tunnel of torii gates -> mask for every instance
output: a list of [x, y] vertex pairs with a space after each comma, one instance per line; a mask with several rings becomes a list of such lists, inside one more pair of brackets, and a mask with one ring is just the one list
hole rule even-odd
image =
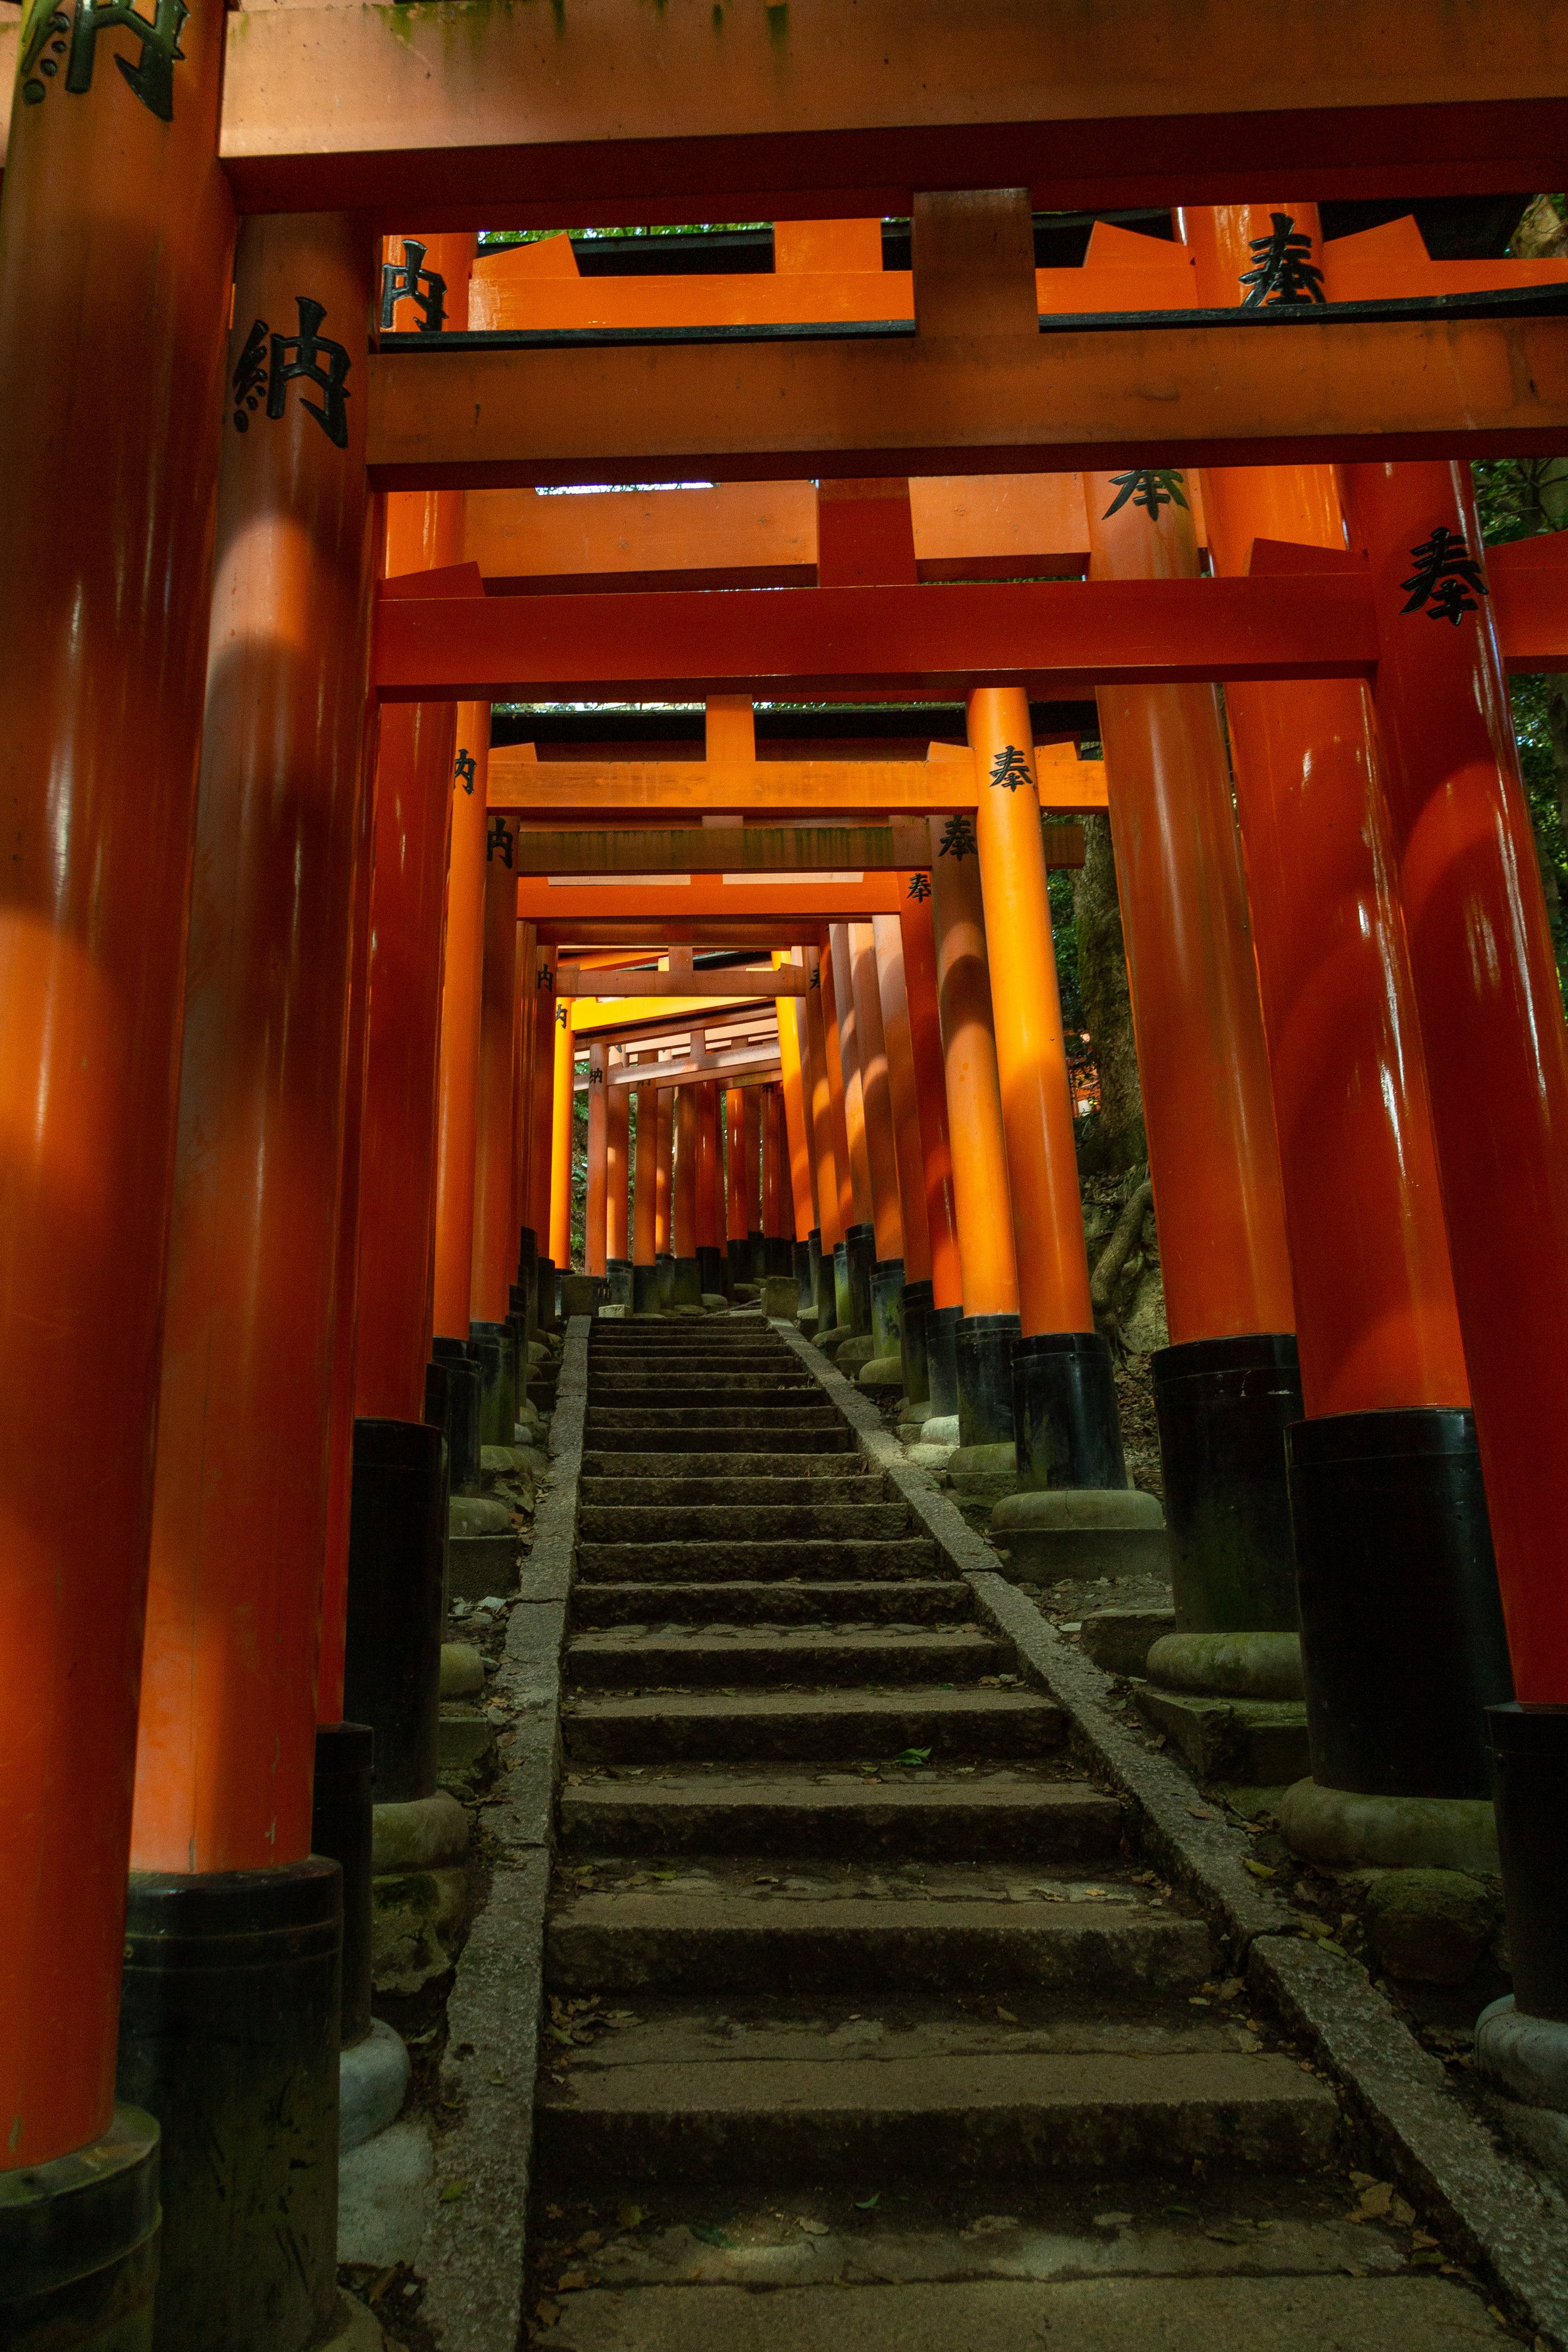
[[[1498, 0], [1480, 61], [1468, 19], [1291, 23], [1297, 55], [1333, 57], [1288, 118], [1251, 16], [1223, 0], [1199, 45], [1170, 40], [1155, 136], [1136, 24], [1085, 11], [1040, 63], [1013, 11], [978, 5], [893, 119], [875, 79], [922, 12], [880, 1], [756, 53], [777, 137], [654, 11], [584, 36], [489, 11], [469, 53], [428, 10], [389, 37], [376, 10], [89, 7], [25, 17], [0, 226], [0, 404], [18, 454], [0, 520], [8, 897], [0, 949], [5, 1124], [4, 1940], [0, 1947], [0, 2316], [21, 2343], [139, 2345], [154, 2237], [153, 2116], [163, 2129], [159, 2346], [290, 2352], [331, 2331], [338, 2068], [367, 2048], [370, 1732], [378, 1804], [431, 1804], [447, 1491], [510, 1425], [529, 1339], [566, 1307], [678, 1313], [753, 1283], [967, 1447], [1013, 1449], [1012, 1542], [1048, 1541], [1063, 1496], [1126, 1497], [1109, 1358], [1091, 1302], [1046, 885], [1107, 808], [1119, 875], [1171, 1343], [1154, 1360], [1177, 1604], [1194, 1688], [1220, 1637], [1300, 1638], [1313, 1760], [1291, 1820], [1301, 1850], [1409, 1799], [1439, 1853], [1498, 1787], [1515, 1967], [1563, 1932], [1562, 1850], [1525, 1837], [1563, 1773], [1568, 1625], [1558, 1476], [1568, 1393], [1568, 1060], [1556, 971], [1509, 716], [1507, 672], [1568, 669], [1568, 534], [1482, 552], [1467, 460], [1568, 450], [1568, 265], [1432, 261], [1412, 220], [1324, 242], [1320, 199], [1560, 185], [1568, 76]], [[771, 270], [582, 278], [567, 237], [478, 255], [478, 227], [686, 219], [773, 218]], [[1037, 266], [1030, 207], [1172, 206], [1169, 238], [1097, 222], [1073, 267]], [[577, 734], [490, 744], [495, 701], [584, 706]], [[588, 1093], [585, 1265], [568, 1270], [574, 1065]], [[982, 53], [1012, 112], [1000, 125], [969, 94]], [[910, 267], [884, 268], [880, 215], [910, 220]], [[626, 46], [612, 121], [598, 87], [603, 38]]]

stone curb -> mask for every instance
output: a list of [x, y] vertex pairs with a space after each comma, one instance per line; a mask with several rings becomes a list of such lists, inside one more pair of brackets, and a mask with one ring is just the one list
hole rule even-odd
[[1361, 1970], [1298, 1934], [1287, 1907], [1244, 1873], [1245, 1835], [1219, 1817], [1202, 1819], [1195, 1786], [1173, 1759], [1142, 1748], [1104, 1708], [1110, 1679], [1065, 1643], [1030, 1601], [997, 1571], [994, 1549], [904, 1456], [873, 1404], [795, 1332], [775, 1325], [856, 1432], [861, 1453], [886, 1473], [925, 1529], [973, 1589], [983, 1614], [1007, 1636], [1068, 1714], [1077, 1743], [1124, 1801], [1138, 1808], [1146, 1850], [1167, 1876], [1178, 1882], [1226, 1938], [1237, 1964], [1332, 2076], [1400, 2188], [1444, 2220], [1466, 2259], [1490, 2277], [1504, 2303], [1544, 2339], [1568, 2346], [1568, 2210], [1553, 2189], [1499, 2145], [1457, 2095], [1440, 2062], [1425, 2050]]
[[569, 1321], [549, 1440], [552, 1475], [535, 1508], [533, 1545], [523, 1568], [493, 1689], [516, 1710], [496, 1797], [482, 1816], [492, 1847], [490, 1888], [461, 1952], [448, 2004], [442, 2093], [462, 2109], [459, 2123], [437, 2140], [437, 2203], [422, 2244], [419, 2266], [427, 2282], [420, 2315], [437, 2344], [452, 2352], [515, 2352], [521, 2326], [533, 2097], [542, 1997], [542, 1948], [553, 1829], [553, 1800], [559, 1738], [560, 1661], [572, 1574], [585, 1416], [589, 1318]]

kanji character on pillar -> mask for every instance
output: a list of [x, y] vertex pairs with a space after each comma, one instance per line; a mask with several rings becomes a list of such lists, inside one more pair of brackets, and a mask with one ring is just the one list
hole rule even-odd
[[1297, 229], [1293, 216], [1274, 211], [1270, 236], [1249, 240], [1255, 268], [1242, 275], [1240, 284], [1247, 289], [1241, 307], [1250, 308], [1279, 304], [1325, 304], [1321, 269], [1312, 263], [1310, 237]]
[[289, 383], [297, 381], [316, 385], [322, 393], [322, 404], [303, 399], [302, 404], [338, 448], [347, 447], [346, 383], [352, 362], [343, 344], [319, 333], [325, 313], [323, 305], [303, 295], [296, 297], [299, 331], [292, 336], [273, 332], [270, 339], [271, 357], [267, 415], [275, 421], [284, 416]]
[[973, 824], [964, 813], [957, 813], [950, 817], [939, 846], [939, 856], [952, 856], [960, 863], [966, 855], [977, 854], [977, 837]]
[[1168, 468], [1142, 468], [1110, 478], [1118, 493], [1102, 519], [1108, 520], [1130, 502], [1144, 509], [1152, 520], [1158, 521], [1161, 507], [1173, 504], [1185, 510], [1188, 505], [1180, 470]]
[[446, 279], [440, 273], [424, 269], [427, 247], [417, 239], [403, 239], [404, 263], [387, 262], [383, 265], [379, 326], [384, 331], [394, 328], [395, 305], [403, 299], [413, 299], [418, 314], [417, 331], [423, 334], [440, 333], [445, 324]]
[[907, 895], [911, 900], [923, 901], [931, 896], [931, 885], [929, 876], [923, 872], [916, 872], [911, 876]]
[[994, 755], [991, 765], [990, 782], [1012, 792], [1033, 781], [1026, 755], [1011, 743], [1005, 745]]
[[1469, 554], [1465, 534], [1453, 532], [1447, 526], [1438, 525], [1426, 541], [1410, 550], [1411, 560], [1418, 569], [1400, 585], [1410, 593], [1401, 611], [1402, 616], [1426, 608], [1426, 617], [1435, 620], [1447, 619], [1457, 628], [1465, 614], [1479, 610], [1476, 597], [1489, 594], [1477, 560]]
[[477, 773], [477, 764], [474, 754], [466, 748], [459, 748], [456, 757], [454, 773], [456, 782], [459, 783], [466, 793], [471, 796], [474, 791]]

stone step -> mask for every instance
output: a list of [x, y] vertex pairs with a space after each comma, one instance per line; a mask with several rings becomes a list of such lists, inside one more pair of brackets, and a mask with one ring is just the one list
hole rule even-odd
[[715, 1396], [795, 1401], [820, 1399], [823, 1393], [816, 1382], [790, 1376], [793, 1367], [738, 1370], [686, 1366], [677, 1368], [661, 1365], [609, 1372], [595, 1368], [589, 1375], [590, 1401], [631, 1400], [645, 1394], [656, 1402], [667, 1394], [688, 1395], [711, 1391]]
[[908, 1536], [894, 1539], [800, 1539], [778, 1542], [766, 1541], [610, 1543], [580, 1540], [576, 1556], [581, 1577], [644, 1581], [720, 1580], [731, 1575], [751, 1580], [774, 1573], [779, 1576], [842, 1578], [860, 1574], [874, 1579], [930, 1573], [939, 1563], [936, 1544], [928, 1538]]
[[821, 1539], [872, 1539], [900, 1537], [910, 1531], [912, 1518], [907, 1503], [837, 1498], [793, 1504], [769, 1497], [759, 1503], [744, 1503], [727, 1491], [723, 1500], [694, 1505], [603, 1504], [597, 1496], [584, 1498], [579, 1511], [579, 1541], [646, 1544], [676, 1541], [715, 1543], [728, 1540], [773, 1541], [796, 1537]]
[[874, 1986], [879, 2002], [932, 1991], [997, 1995], [1020, 1989], [1104, 2003], [1188, 1990], [1203, 1980], [1210, 1961], [1209, 1933], [1201, 1920], [1087, 1902], [804, 1898], [638, 1893], [588, 1893], [568, 1899], [550, 1918], [545, 1943], [546, 1980], [555, 1991], [856, 1995]]
[[684, 1451], [676, 1447], [654, 1451], [640, 1451], [635, 1439], [610, 1448], [587, 1446], [583, 1456], [583, 1482], [603, 1477], [668, 1480], [754, 1478], [820, 1481], [826, 1478], [865, 1478], [868, 1474], [865, 1459], [847, 1447], [821, 1444], [819, 1435], [832, 1436], [832, 1433], [812, 1433], [805, 1447], [782, 1446], [767, 1451], [743, 1451], [748, 1439], [731, 1450]]
[[646, 1622], [784, 1622], [824, 1620], [931, 1622], [968, 1619], [973, 1612], [973, 1594], [965, 1583], [912, 1579], [878, 1583], [773, 1580], [712, 1584], [579, 1583], [574, 1590], [572, 1613], [574, 1627]]
[[612, 1764], [687, 1759], [889, 1760], [910, 1749], [946, 1756], [1037, 1758], [1062, 1744], [1066, 1720], [1058, 1706], [1030, 1690], [954, 1691], [918, 1688], [900, 1692], [750, 1693], [672, 1692], [568, 1701], [563, 1714], [563, 1748], [574, 1762]]
[[[1221, 2053], [1167, 2055], [1152, 2051], [1133, 2055], [1011, 2053], [1003, 2056], [747, 2060], [573, 2069], [565, 2084], [543, 2078], [536, 2111], [540, 2172], [555, 2189], [578, 2184], [602, 2197], [608, 2184], [722, 2179], [726, 2186], [754, 2173], [816, 2183], [847, 2178], [859, 2184], [948, 2178], [1184, 2174], [1197, 2162], [1298, 2174], [1321, 2167], [1333, 2151], [1339, 2111], [1328, 2088], [1285, 2056]], [[1170, 2347], [1182, 2340], [1163, 2332], [1153, 2341]], [[1305, 2345], [1293, 2336], [1276, 2339], [1280, 2347]]]
[[719, 1778], [704, 1775], [698, 1779], [587, 1781], [562, 1789], [557, 1806], [561, 1839], [568, 1849], [610, 1853], [721, 1853], [947, 1860], [1026, 1856], [1030, 1865], [1110, 1856], [1118, 1850], [1121, 1822], [1118, 1801], [1082, 1782], [973, 1779], [870, 1783], [853, 1779]]
[[584, 1633], [568, 1642], [565, 1658], [567, 1678], [577, 1688], [620, 1688], [656, 1685], [878, 1684], [973, 1679], [1011, 1670], [1016, 1662], [1012, 1645], [970, 1625], [950, 1633], [931, 1630], [853, 1632], [760, 1628], [731, 1633], [711, 1630], [633, 1633], [618, 1630]]
[[887, 1482], [875, 1473], [862, 1476], [852, 1488], [846, 1489], [841, 1479], [830, 1486], [822, 1476], [790, 1476], [783, 1474], [774, 1477], [723, 1478], [722, 1487], [716, 1487], [713, 1477], [664, 1477], [584, 1476], [579, 1485], [584, 1510], [676, 1510], [689, 1507], [716, 1510], [722, 1507], [854, 1507], [877, 1504], [886, 1500]]
[[840, 1418], [826, 1397], [801, 1403], [731, 1402], [719, 1393], [685, 1402], [636, 1405], [597, 1402], [591, 1394], [588, 1405], [588, 1426], [591, 1433], [603, 1429], [683, 1429], [690, 1425], [694, 1416], [700, 1419], [721, 1416], [724, 1427], [740, 1430], [766, 1428], [788, 1433], [820, 1428], [843, 1428]]
[[[703, 1424], [676, 1419], [663, 1430], [643, 1424], [626, 1428], [595, 1416], [590, 1423], [585, 1459], [597, 1451], [679, 1454], [764, 1454], [789, 1458], [789, 1475], [799, 1475], [793, 1458], [804, 1454], [851, 1453], [853, 1437], [846, 1423], [837, 1423], [791, 1428], [737, 1426], [731, 1423]], [[658, 1444], [661, 1436], [668, 1442], [665, 1450]]]

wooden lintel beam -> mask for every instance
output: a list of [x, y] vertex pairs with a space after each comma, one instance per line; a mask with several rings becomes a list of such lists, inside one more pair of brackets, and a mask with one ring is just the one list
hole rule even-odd
[[559, 966], [556, 978], [556, 995], [584, 998], [711, 998], [717, 1000], [775, 999], [805, 993], [806, 982], [803, 970], [790, 965], [780, 969], [740, 967], [689, 974], [640, 971], [611, 973], [590, 971], [576, 963]]
[[607, 947], [646, 948], [649, 953], [663, 952], [671, 944], [684, 944], [704, 950], [756, 950], [801, 945], [823, 947], [827, 941], [827, 919], [816, 916], [748, 919], [738, 916], [695, 919], [669, 915], [628, 918], [584, 917], [562, 920], [540, 919], [535, 928], [539, 946], [553, 946], [564, 953]]
[[[1554, 317], [1361, 322], [1316, 310], [1303, 323], [1255, 325], [1268, 312], [1227, 312], [1225, 323], [1099, 327], [1033, 334], [665, 344], [519, 351], [471, 346], [378, 353], [369, 361], [369, 464], [382, 488], [497, 488], [555, 483], [758, 478], [961, 474], [1546, 454], [1568, 450], [1568, 321]], [[529, 626], [552, 599], [527, 598]]]
[[[1298, 0], [1283, 34], [1264, 38], [1253, 0], [1209, 0], [1195, 24], [1188, 0], [1128, 0], [1089, 8], [1044, 9], [1030, 0], [794, 0], [784, 9], [626, 8], [624, 0], [582, 0], [549, 11], [456, 0], [436, 8], [248, 4], [229, 17], [220, 152], [243, 209], [368, 211], [392, 230], [909, 214], [913, 190], [1027, 184], [1037, 208], [1236, 202], [1286, 184], [1304, 199], [1556, 187], [1567, 142], [1568, 31], [1552, 0]], [[6, 87], [14, 77], [15, 24], [5, 33]]]
[[[886, 826], [800, 828], [689, 826], [671, 829], [635, 828], [600, 832], [521, 832], [514, 838], [513, 861], [519, 875], [533, 877], [663, 873], [718, 876], [812, 873], [874, 873], [912, 869], [929, 864], [931, 853], [927, 826], [906, 822]], [[1084, 854], [1083, 827], [1046, 819], [1042, 826], [1049, 865], [1081, 866]]]
[[715, 1057], [706, 1064], [673, 1063], [612, 1069], [608, 1074], [609, 1085], [634, 1087], [644, 1086], [663, 1087], [717, 1080], [722, 1087], [768, 1083], [781, 1076], [781, 1066], [776, 1049], [771, 1055], [766, 1053], [732, 1057]]
[[[530, 822], [544, 817], [587, 826], [711, 814], [798, 824], [823, 823], [840, 817], [927, 816], [975, 806], [978, 788], [972, 765], [955, 761], [934, 765], [923, 761], [835, 761], [542, 762], [527, 756], [531, 746], [504, 746], [491, 750], [488, 804]], [[1067, 745], [1037, 761], [1042, 809], [1058, 819], [1102, 812], [1108, 807], [1105, 769], [1101, 761], [1079, 760]]]
[[631, 698], [735, 693], [770, 699], [919, 691], [961, 697], [977, 680], [1017, 685], [1039, 698], [1086, 693], [1099, 685], [1372, 676], [1378, 654], [1377, 625], [1368, 575], [1352, 570], [1243, 578], [869, 587], [723, 593], [691, 592], [521, 599], [409, 597], [382, 602], [377, 635], [376, 685], [386, 698]]
[[557, 926], [578, 919], [612, 919], [637, 920], [646, 912], [656, 937], [664, 937], [667, 919], [723, 920], [732, 913], [741, 919], [756, 921], [797, 918], [819, 923], [864, 919], [898, 911], [899, 889], [895, 876], [879, 875], [856, 882], [808, 879], [803, 883], [728, 882], [701, 877], [686, 884], [573, 885], [525, 880], [518, 885], [519, 919], [548, 921]]

